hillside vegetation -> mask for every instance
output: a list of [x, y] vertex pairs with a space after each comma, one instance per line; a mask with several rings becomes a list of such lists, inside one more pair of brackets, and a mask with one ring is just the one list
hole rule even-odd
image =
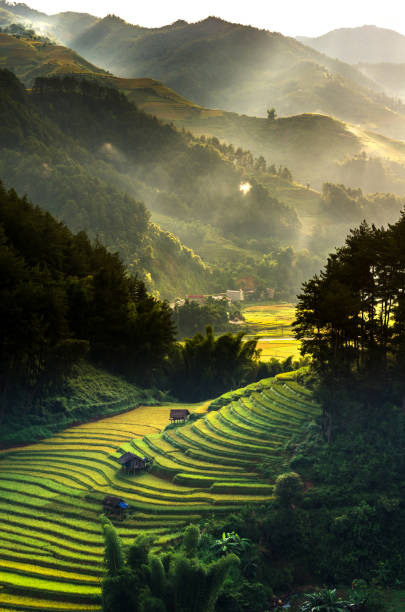
[[[221, 277], [213, 278], [199, 258], [150, 222], [148, 213], [139, 200], [144, 200], [150, 209], [175, 220], [181, 227], [185, 220], [192, 221], [199, 237], [216, 225], [216, 247], [221, 248], [226, 241], [241, 249], [245, 262], [250, 256], [250, 240], [266, 251], [293, 243], [301, 228], [295, 211], [272, 195], [264, 185], [266, 178], [290, 182], [291, 176], [287, 169], [269, 169], [261, 162], [259, 175], [255, 169], [256, 163], [251, 153], [220, 145], [219, 141], [207, 141], [180, 133], [138, 110], [114, 89], [101, 87], [97, 83], [71, 79], [41, 79], [29, 95], [9, 73], [3, 72], [2, 142], [0, 170], [6, 184], [12, 185], [67, 222], [74, 231], [85, 229], [93, 236], [98, 235], [110, 249], [118, 249], [128, 264], [141, 273], [151, 287], [159, 289], [163, 297], [191, 291], [223, 290]], [[225, 280], [226, 284], [234, 282], [240, 272], [230, 268]], [[249, 193], [241, 192], [240, 186], [249, 177]], [[177, 234], [177, 223], [167, 228]], [[208, 260], [216, 264], [215, 255]], [[187, 235], [183, 240], [190, 245]]]
[[[212, 17], [194, 24], [178, 23], [155, 30], [131, 25], [113, 16], [109, 16], [95, 24], [70, 43], [73, 48], [90, 60], [120, 76], [131, 77], [148, 77], [164, 81], [168, 86], [199, 105], [253, 115], [264, 116], [268, 107], [273, 105], [280, 114], [295, 114], [305, 112], [318, 112], [331, 115], [397, 137], [405, 134], [403, 108], [396, 106], [395, 102], [378, 93], [379, 87], [355, 69], [279, 34], [227, 22]], [[218, 77], [213, 85], [211, 77], [213, 69]], [[223, 58], [219, 67], [217, 57]]]
[[[319, 190], [325, 181], [341, 182], [355, 188], [359, 187], [366, 191], [389, 191], [405, 194], [404, 165], [405, 157], [403, 143], [325, 115], [310, 113], [272, 120], [205, 108], [191, 102], [160, 82], [149, 78], [129, 79], [113, 76], [94, 66], [67, 48], [27, 38], [0, 34], [0, 52], [2, 64], [13, 71], [30, 88], [37, 76], [72, 75], [95, 79], [100, 85], [116, 88], [140, 109], [165, 121], [192, 132], [196, 136], [211, 136], [250, 151], [257, 157], [264, 157], [267, 161], [290, 168], [295, 178], [303, 184], [310, 184]], [[309, 196], [296, 190], [294, 206], [300, 208], [299, 200]], [[277, 198], [277, 185], [272, 185], [272, 191]]]

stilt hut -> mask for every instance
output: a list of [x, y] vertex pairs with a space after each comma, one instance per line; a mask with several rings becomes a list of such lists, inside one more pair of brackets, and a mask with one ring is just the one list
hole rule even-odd
[[172, 409], [170, 412], [170, 422], [172, 423], [181, 421], [185, 422], [190, 415], [190, 414], [189, 410], [185, 409]]
[[115, 496], [106, 496], [103, 501], [103, 506], [104, 512], [107, 516], [112, 514], [117, 515], [121, 518], [126, 510], [130, 507], [123, 499]]
[[122, 466], [122, 470], [126, 473], [132, 474], [144, 470], [148, 466], [149, 460], [145, 457], [141, 457], [133, 453], [127, 452], [122, 455], [118, 460]]

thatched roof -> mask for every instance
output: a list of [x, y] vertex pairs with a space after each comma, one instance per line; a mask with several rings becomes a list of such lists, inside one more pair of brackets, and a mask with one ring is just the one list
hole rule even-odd
[[119, 463], [123, 465], [132, 462], [132, 461], [145, 462], [145, 458], [129, 452], [126, 452], [118, 459]]
[[187, 409], [172, 409], [170, 412], [170, 419], [183, 419], [187, 418], [190, 414], [189, 410]]

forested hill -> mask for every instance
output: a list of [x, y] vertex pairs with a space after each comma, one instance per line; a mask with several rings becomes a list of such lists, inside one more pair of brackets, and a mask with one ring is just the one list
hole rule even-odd
[[[149, 78], [128, 79], [114, 76], [91, 64], [69, 48], [54, 44], [33, 32], [20, 26], [5, 29], [8, 33], [0, 33], [0, 54], [4, 66], [13, 71], [26, 87], [32, 87], [36, 77], [65, 76], [70, 75], [94, 79], [101, 85], [117, 89], [140, 109], [167, 122], [175, 122], [176, 127], [185, 129], [196, 135], [212, 136], [251, 151], [253, 155], [288, 167], [292, 172], [294, 179], [304, 184], [309, 183], [319, 190], [325, 181], [343, 183], [350, 187], [360, 187], [365, 191], [388, 191], [400, 194], [405, 194], [405, 181], [403, 175], [405, 154], [402, 142], [390, 139], [328, 116], [315, 113], [300, 114], [296, 116], [267, 118], [250, 117], [217, 109], [208, 109], [194, 104], [160, 82]], [[393, 87], [401, 87], [402, 80], [395, 77], [405, 68], [401, 65], [388, 68], [384, 65], [374, 67], [383, 78]], [[361, 69], [367, 70], [374, 68], [368, 64]]]
[[0, 308], [0, 421], [15, 411], [27, 414], [38, 406], [38, 401], [59, 385], [79, 359], [89, 356], [93, 362], [149, 385], [153, 382], [154, 371], [160, 366], [174, 340], [174, 329], [169, 305], [147, 295], [144, 284], [128, 274], [124, 265], [117, 254], [111, 254], [97, 241], [93, 246], [84, 232], [73, 235], [67, 227], [11, 190], [7, 193], [0, 181], [0, 274], [2, 278]]
[[144, 200], [148, 206], [177, 218], [196, 220], [205, 225], [214, 224], [225, 237], [241, 233], [244, 240], [265, 239], [271, 244], [292, 244], [300, 228], [295, 212], [270, 195], [266, 188], [255, 182], [246, 198], [239, 188], [245, 171], [241, 161], [249, 158], [253, 169], [254, 161], [251, 155], [242, 151], [236, 157], [233, 147], [220, 147], [219, 143], [202, 142], [187, 134], [183, 134], [136, 109], [122, 94], [93, 82], [71, 78], [39, 79], [31, 93], [27, 93], [17, 79], [9, 71], [2, 71], [0, 174], [7, 184], [24, 193], [68, 223], [75, 231], [85, 229], [93, 236], [98, 235], [109, 248], [119, 250], [129, 264], [133, 264], [144, 274], [151, 273], [153, 285], [164, 295], [182, 294], [186, 291], [205, 291], [212, 281], [201, 261], [186, 250], [171, 236], [163, 233], [150, 223], [148, 213], [139, 201]]

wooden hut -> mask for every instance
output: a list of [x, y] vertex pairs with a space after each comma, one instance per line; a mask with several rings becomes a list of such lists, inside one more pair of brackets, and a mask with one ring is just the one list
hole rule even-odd
[[189, 410], [185, 409], [172, 409], [170, 412], [170, 422], [176, 422], [181, 421], [185, 422], [190, 415], [190, 414]]
[[104, 498], [103, 503], [104, 514], [109, 515], [114, 514], [122, 518], [124, 511], [128, 509], [129, 505], [122, 499], [118, 497], [109, 495]]
[[135, 473], [141, 471], [145, 469], [149, 463], [149, 460], [145, 457], [141, 457], [133, 453], [127, 452], [122, 455], [118, 460], [122, 466], [122, 470], [127, 473]]

